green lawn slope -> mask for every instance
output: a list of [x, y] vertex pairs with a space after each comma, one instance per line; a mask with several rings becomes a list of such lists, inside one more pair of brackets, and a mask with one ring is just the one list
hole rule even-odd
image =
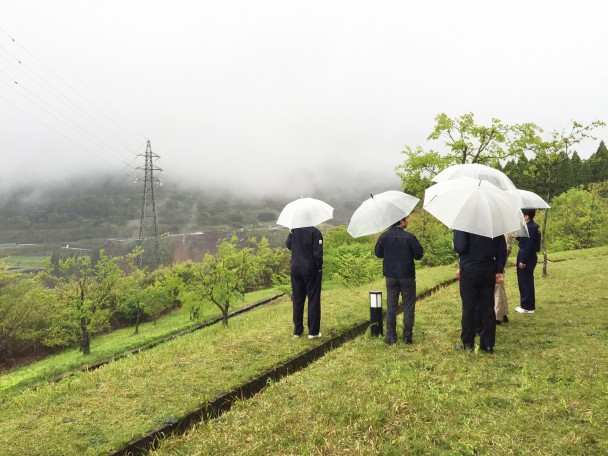
[[[126, 442], [175, 419], [224, 392], [243, 384], [276, 365], [302, 353], [322, 341], [292, 338], [291, 303], [288, 297], [231, 319], [228, 328], [216, 325], [185, 335], [146, 351], [109, 364], [94, 371], [79, 373], [58, 383], [44, 384], [35, 389], [26, 388], [19, 392], [0, 398], [0, 448], [3, 455], [43, 454], [62, 455], [100, 454], [120, 447]], [[369, 319], [368, 290], [383, 286], [380, 281], [369, 286], [352, 289], [334, 288], [323, 293], [322, 331], [326, 339]], [[419, 291], [424, 291], [453, 276], [454, 267], [450, 266], [420, 270]]]
[[[171, 336], [194, 328], [202, 323], [221, 316], [220, 310], [214, 305], [210, 303], [201, 308], [199, 321], [191, 321], [189, 317], [189, 311], [185, 308], [178, 309], [160, 318], [155, 322], [147, 322], [140, 325], [138, 334], [134, 334], [134, 327], [128, 327], [94, 337], [91, 343], [91, 351], [89, 355], [83, 356], [78, 346], [74, 347], [24, 366], [12, 369], [0, 376], [0, 397], [13, 393], [25, 387], [63, 375], [73, 370], [86, 368], [108, 360], [115, 357], [119, 357], [130, 351], [157, 344]], [[244, 300], [235, 304], [233, 311], [280, 294], [278, 289], [267, 289], [246, 294]]]
[[[382, 340], [365, 335], [348, 342], [300, 372], [271, 384], [253, 399], [238, 402], [231, 411], [182, 435], [165, 440], [156, 454], [529, 454], [605, 454], [608, 450], [604, 424], [608, 421], [607, 361], [608, 320], [605, 316], [606, 289], [604, 275], [608, 262], [606, 251], [591, 249], [586, 255], [549, 264], [549, 276], [537, 279], [537, 314], [515, 315], [518, 295], [514, 268], [506, 272], [512, 322], [499, 326], [495, 356], [453, 350], [460, 333], [460, 304], [457, 285], [451, 286], [418, 303], [413, 345], [386, 346]], [[163, 424], [172, 421], [208, 401], [321, 342], [292, 338], [291, 303], [286, 298], [231, 319], [228, 329], [218, 325], [205, 328], [95, 370], [0, 398], [0, 455], [62, 455], [103, 454]], [[332, 288], [323, 292], [322, 334], [329, 338], [369, 318], [368, 290], [383, 289], [383, 281], [354, 289]], [[454, 276], [454, 266], [418, 270], [418, 293]]]
[[304, 370], [270, 386], [253, 399], [239, 403], [220, 418], [200, 425], [185, 435], [167, 439], [153, 455], [200, 455], [223, 454], [245, 455], [356, 454], [364, 455], [475, 454], [500, 455], [608, 455], [608, 318], [605, 313], [608, 296], [605, 275], [608, 265], [607, 249], [601, 248], [562, 255], [567, 260], [550, 264], [547, 278], [536, 277], [537, 312], [532, 315], [514, 313], [519, 298], [515, 270], [508, 270], [506, 279], [511, 321], [498, 327], [495, 355], [454, 351], [460, 328], [460, 303], [457, 285], [444, 289], [417, 306], [414, 345], [387, 346], [377, 339], [360, 337], [330, 353]]

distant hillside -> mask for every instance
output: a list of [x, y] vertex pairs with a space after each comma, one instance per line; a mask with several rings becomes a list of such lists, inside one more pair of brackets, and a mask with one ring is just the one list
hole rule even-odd
[[[0, 244], [39, 244], [95, 248], [102, 246], [110, 250], [122, 251], [124, 245], [139, 238], [143, 185], [109, 183], [105, 181], [94, 182], [83, 180], [42, 188], [28, 185], [0, 193]], [[267, 236], [272, 244], [282, 244], [285, 236], [275, 224], [281, 210], [292, 198], [281, 195], [263, 196], [239, 195], [236, 190], [226, 191], [211, 189], [181, 188], [168, 182], [154, 189], [159, 228], [168, 256], [189, 257], [182, 251], [188, 246], [199, 255], [216, 244], [218, 239], [236, 231], [241, 236]], [[353, 212], [369, 194], [390, 189], [377, 184], [358, 189], [342, 187], [338, 181], [318, 189], [310, 196], [324, 200], [334, 207], [334, 219], [327, 223], [335, 225], [347, 224]]]

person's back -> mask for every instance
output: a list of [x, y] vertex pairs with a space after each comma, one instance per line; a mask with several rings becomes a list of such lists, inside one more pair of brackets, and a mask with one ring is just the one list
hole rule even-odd
[[386, 326], [387, 331], [385, 340], [389, 345], [397, 342], [396, 323], [396, 315], [398, 308], [400, 294], [401, 294], [404, 308], [403, 315], [403, 340], [408, 344], [413, 343], [413, 329], [415, 314], [416, 287], [414, 259], [421, 259], [423, 255], [423, 249], [415, 236], [404, 230], [408, 225], [408, 218], [406, 217], [397, 222], [379, 237], [375, 247], [376, 256], [383, 259], [383, 273], [386, 279], [387, 297]]
[[[528, 216], [527, 223], [527, 228], [529, 235], [526, 237], [517, 237], [519, 248], [517, 259], [518, 263], [531, 264], [537, 261], [537, 254], [540, 250], [541, 244], [541, 238], [538, 224], [533, 219]], [[528, 211], [526, 212], [530, 213], [533, 211]]]
[[291, 274], [294, 332], [294, 337], [300, 337], [303, 332], [303, 317], [305, 300], [308, 296], [308, 324], [309, 338], [320, 337], [321, 301], [320, 303], [323, 260], [323, 238], [321, 232], [315, 227], [305, 227], [301, 228], [295, 228], [291, 230], [286, 241], [286, 247], [292, 252], [291, 265]]
[[531, 209], [522, 209], [527, 226], [529, 237], [518, 237], [519, 249], [517, 257], [517, 269], [518, 285], [520, 293], [520, 306], [515, 309], [517, 313], [534, 313], [536, 307], [534, 277], [534, 271], [538, 260], [537, 253], [541, 247], [541, 237], [538, 224], [534, 223], [535, 210]]
[[459, 265], [460, 293], [462, 301], [461, 340], [465, 349], [473, 350], [478, 316], [481, 316], [480, 348], [483, 352], [492, 353], [494, 349], [496, 329], [496, 315], [494, 307], [494, 291], [496, 282], [504, 280], [503, 274], [506, 261], [506, 243], [503, 235], [494, 238], [490, 238], [471, 233], [454, 230], [453, 235], [454, 250], [458, 253], [460, 258]]
[[[454, 229], [454, 250], [460, 255], [460, 271], [475, 272], [486, 270], [490, 264], [494, 268], [493, 273], [502, 273], [506, 262], [506, 243], [502, 249], [504, 242], [504, 236], [500, 236], [494, 239], [460, 231]], [[497, 264], [500, 267], [496, 268]]]
[[381, 235], [376, 245], [375, 250], [376, 257], [383, 258], [383, 276], [398, 279], [403, 278], [415, 278], [415, 266], [414, 261], [422, 258], [423, 254], [423, 250], [415, 236], [397, 225], [392, 227]]
[[322, 269], [323, 261], [322, 235], [316, 227], [293, 228], [287, 238], [286, 244], [287, 248], [291, 250], [292, 254], [291, 263], [292, 268], [298, 268], [308, 270], [315, 269], [319, 271]]

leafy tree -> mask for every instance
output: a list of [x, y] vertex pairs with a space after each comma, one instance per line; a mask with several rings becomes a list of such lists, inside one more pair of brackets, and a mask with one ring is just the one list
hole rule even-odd
[[599, 198], [601, 198], [608, 199], [608, 179], [603, 181], [595, 183], [591, 183], [589, 186], [589, 191], [595, 196]]
[[290, 259], [288, 250], [284, 248], [271, 248], [267, 237], [262, 237], [258, 242], [255, 238], [251, 238], [249, 242], [253, 250], [253, 253], [250, 259], [250, 280], [247, 281], [248, 285], [246, 291], [253, 291], [273, 286], [272, 277], [277, 274], [285, 274], [289, 272]]
[[20, 354], [41, 344], [47, 325], [46, 315], [48, 310], [46, 306], [47, 302], [43, 297], [42, 291], [35, 280], [25, 275], [10, 272], [5, 263], [0, 261], [0, 363], [4, 362], [9, 358]]
[[117, 291], [119, 298], [117, 313], [121, 314], [129, 323], [134, 323], [135, 327], [134, 334], [138, 334], [140, 325], [148, 316], [156, 323], [157, 319], [164, 313], [172, 308], [181, 306], [180, 293], [183, 287], [183, 282], [173, 267], [162, 267], [151, 272], [137, 268], [132, 259], [138, 253], [134, 252], [134, 255], [127, 257], [122, 267], [123, 271], [128, 272], [127, 276], [123, 278]]
[[201, 286], [199, 279], [199, 271], [202, 265], [189, 260], [182, 263], [176, 264], [171, 267], [171, 274], [174, 278], [173, 279], [178, 285], [178, 294], [174, 296], [174, 305], [178, 304], [185, 306], [189, 311], [189, 318], [193, 321], [199, 319], [202, 304], [200, 288]]
[[348, 245], [358, 243], [369, 243], [369, 237], [353, 238], [348, 232], [346, 226], [341, 225], [337, 227], [333, 227], [327, 230], [323, 233], [324, 241], [324, 248], [330, 249], [334, 246]]
[[238, 238], [234, 236], [229, 240], [220, 240], [215, 256], [209, 253], [205, 254], [202, 263], [192, 265], [196, 278], [195, 287], [203, 301], [211, 302], [219, 308], [222, 313], [222, 322], [224, 326], [228, 326], [228, 317], [231, 306], [239, 300], [244, 299], [244, 293], [251, 280], [251, 261], [252, 249], [248, 247], [238, 250]]
[[[444, 259], [445, 250], [437, 242], [446, 236], [449, 236], [450, 231], [447, 227], [428, 212], [421, 209], [416, 209], [410, 216], [410, 222], [407, 229], [416, 236], [424, 250], [424, 255], [421, 260], [421, 264], [427, 266], [431, 266], [439, 264], [450, 264], [453, 257], [453, 251], [447, 255], [449, 256]], [[450, 249], [451, 247], [451, 236], [450, 238]]]
[[380, 277], [382, 269], [381, 264], [370, 249], [370, 245], [357, 243], [341, 245], [336, 248], [335, 260], [335, 271], [332, 276], [337, 282], [347, 287], [354, 287], [368, 283]]
[[413, 149], [409, 146], [405, 146], [405, 148], [402, 152], [405, 156], [404, 162], [395, 168], [397, 175], [402, 179], [402, 186], [407, 193], [423, 198], [425, 189], [432, 185], [431, 179], [442, 170], [453, 164], [452, 157], [444, 156], [440, 155], [438, 151], [430, 150], [426, 153], [420, 145]]
[[[84, 356], [90, 354], [90, 343], [92, 334], [108, 329], [113, 301], [113, 292], [123, 274], [118, 264], [126, 258], [119, 257], [109, 258], [102, 250], [98, 264], [93, 265], [90, 257], [72, 257], [59, 261], [59, 276], [52, 275], [54, 267], [50, 266], [44, 277], [54, 283], [59, 302], [65, 310], [64, 316], [71, 325], [64, 325], [63, 327], [69, 335], [69, 329], [78, 326], [80, 333], [80, 348]], [[129, 256], [128, 261], [133, 261], [137, 253]]]
[[489, 125], [485, 126], [476, 124], [472, 112], [456, 118], [450, 118], [444, 112], [435, 118], [436, 124], [432, 133], [428, 136], [427, 140], [441, 140], [446, 149], [441, 153], [432, 149], [427, 152], [420, 146], [413, 149], [408, 145], [403, 152], [406, 158], [403, 163], [396, 167], [397, 174], [402, 180], [402, 184], [408, 193], [422, 196], [425, 189], [431, 185], [433, 176], [445, 168], [454, 164], [478, 163], [498, 168], [501, 161], [511, 156], [521, 153], [526, 142], [522, 137], [528, 131], [527, 124], [513, 126], [509, 126], [496, 119], [492, 119]]
[[608, 180], [603, 181], [590, 184], [588, 190], [592, 196], [591, 206], [591, 210], [596, 219], [595, 230], [596, 235], [594, 241], [594, 245], [598, 246], [608, 244], [608, 230], [605, 228], [608, 223]]
[[273, 287], [286, 294], [287, 296], [292, 297], [291, 278], [289, 274], [283, 273], [279, 273], [272, 276], [272, 283]]
[[[557, 170], [559, 165], [571, 157], [575, 151], [575, 147], [587, 138], [593, 138], [592, 133], [596, 128], [606, 126], [603, 121], [595, 121], [587, 126], [573, 120], [569, 129], [555, 130], [546, 137], [541, 137], [542, 129], [530, 124], [525, 129], [525, 147], [534, 154], [534, 165], [527, 171], [543, 188], [546, 201], [550, 202], [557, 185]], [[543, 264], [543, 276], [547, 275], [546, 231], [549, 210], [546, 210], [542, 228], [542, 247], [544, 259]]]
[[433, 242], [429, 251], [425, 253], [425, 256], [429, 255], [428, 264], [433, 265], [446, 265], [455, 263], [458, 259], [458, 255], [453, 248], [453, 237], [451, 233], [447, 233], [437, 239]]
[[[328, 229], [323, 233], [324, 243], [323, 281], [340, 277], [343, 261], [337, 257], [345, 254], [347, 251], [354, 255], [360, 256], [368, 253], [372, 255], [372, 261], [376, 262], [373, 253], [374, 246], [377, 236], [373, 235], [354, 238], [348, 233], [346, 225]], [[349, 251], [347, 246], [352, 246]]]
[[579, 188], [573, 188], [553, 199], [551, 209], [554, 214], [554, 219], [548, 234], [548, 241], [554, 250], [580, 249], [603, 245], [608, 239], [605, 228], [608, 223], [608, 200], [595, 193]]
[[115, 314], [119, 315], [120, 320], [124, 319], [130, 324], [134, 324], [135, 327], [134, 334], [139, 334], [139, 326], [143, 317], [144, 311], [143, 297], [148, 286], [146, 275], [144, 271], [138, 269], [127, 276], [122, 280], [120, 286], [116, 289], [118, 305]]

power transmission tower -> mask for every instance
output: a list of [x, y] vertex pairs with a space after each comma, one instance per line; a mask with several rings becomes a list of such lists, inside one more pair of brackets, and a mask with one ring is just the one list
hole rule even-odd
[[[152, 152], [150, 142], [148, 139], [145, 155], [145, 166], [136, 168], [144, 171], [144, 189], [139, 232], [138, 245], [143, 246], [143, 241], [153, 236], [154, 242], [154, 256], [155, 266], [159, 266], [161, 262], [160, 241], [157, 220], [156, 206], [154, 190], [154, 182], [162, 184], [161, 180], [155, 177], [155, 172], [160, 172], [163, 170], [154, 165], [154, 159], [160, 158], [160, 156]], [[140, 268], [143, 266], [143, 255], [139, 255], [138, 264]], [[137, 178], [136, 182], [141, 180]]]

